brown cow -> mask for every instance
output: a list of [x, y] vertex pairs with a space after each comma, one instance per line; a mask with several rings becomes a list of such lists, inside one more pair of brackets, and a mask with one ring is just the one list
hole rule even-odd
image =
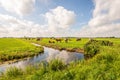
[[49, 43], [55, 43], [55, 41], [53, 41], [49, 40]]
[[54, 39], [58, 42], [62, 42], [62, 39], [60, 38]]
[[69, 39], [68, 40], [66, 37], [65, 42], [68, 43]]
[[42, 38], [37, 38], [36, 41], [40, 41], [41, 39]]
[[81, 41], [81, 38], [77, 38], [76, 41]]

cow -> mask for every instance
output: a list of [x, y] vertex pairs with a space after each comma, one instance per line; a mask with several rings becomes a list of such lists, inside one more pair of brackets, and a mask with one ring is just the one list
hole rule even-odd
[[66, 37], [65, 42], [68, 43], [69, 39], [67, 38]]
[[49, 43], [55, 43], [55, 41], [49, 40]]
[[40, 41], [41, 39], [42, 38], [37, 38], [36, 41]]
[[81, 41], [81, 38], [77, 38], [76, 41]]
[[54, 39], [58, 42], [62, 42], [62, 40], [63, 39], [59, 38]]

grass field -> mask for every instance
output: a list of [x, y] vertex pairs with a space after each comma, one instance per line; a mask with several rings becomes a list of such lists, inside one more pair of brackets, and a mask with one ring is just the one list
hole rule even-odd
[[45, 45], [55, 45], [59, 47], [66, 48], [83, 48], [84, 44], [90, 39], [86, 38], [81, 39], [81, 41], [76, 41], [76, 38], [72, 38], [69, 40], [72, 40], [67, 42], [69, 43], [67, 43], [64, 41], [63, 40], [60, 44], [60, 42], [56, 42], [53, 44], [49, 43], [49, 40], [51, 39], [47, 38], [46, 39], [42, 39], [39, 43]]
[[[58, 60], [54, 60], [49, 63], [45, 67], [44, 63], [41, 63], [39, 66], [39, 67], [30, 66], [25, 69], [24, 71], [18, 68], [10, 68], [5, 74], [4, 73], [0, 79], [1, 80], [120, 80], [120, 66], [119, 68], [120, 62], [120, 39], [114, 38], [110, 39], [112, 38], [107, 39], [105, 38], [96, 38], [96, 40], [108, 40], [113, 42], [113, 46], [103, 46], [95, 43], [94, 45], [95, 45], [99, 46], [99, 50], [100, 50], [98, 54], [97, 54], [93, 57], [89, 59], [76, 62], [71, 63], [68, 65], [66, 65], [62, 62]], [[44, 38], [42, 43], [46, 41], [47, 44], [47, 40], [45, 39]], [[81, 45], [80, 48], [81, 48], [85, 45]], [[59, 43], [57, 44], [61, 44], [63, 43]], [[69, 44], [69, 45], [71, 44], [67, 43], [65, 44]], [[74, 47], [73, 45], [72, 48]], [[77, 46], [79, 46], [78, 44]], [[40, 41], [39, 42], [40, 44]]]
[[27, 57], [30, 57], [36, 55], [40, 52], [43, 52], [43, 48], [39, 47], [37, 47], [28, 42], [23, 41], [23, 40], [12, 38], [1, 38], [0, 41], [0, 62], [9, 61], [10, 60], [19, 59]]
[[67, 44], [64, 40], [61, 42], [57, 42], [54, 40], [52, 41], [55, 41], [55, 43], [49, 43], [49, 40], [52, 40], [50, 38], [44, 38], [40, 41], [36, 41], [36, 39], [35, 39], [31, 41], [41, 45], [54, 48], [56, 49], [63, 50], [73, 51], [80, 52], [84, 52], [83, 48], [87, 41], [88, 43], [89, 39], [87, 38], [82, 38], [80, 41], [76, 41], [76, 38], [70, 38], [70, 42], [69, 40]]

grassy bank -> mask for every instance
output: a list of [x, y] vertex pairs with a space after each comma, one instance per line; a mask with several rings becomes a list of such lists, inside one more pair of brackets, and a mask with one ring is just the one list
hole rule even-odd
[[32, 44], [25, 41], [19, 39], [9, 38], [0, 38], [0, 63], [4, 63], [3, 62], [12, 60], [24, 58], [29, 57], [31, 57], [40, 53], [43, 52], [43, 48], [41, 47], [37, 47], [33, 45]]
[[62, 38], [63, 40], [60, 42], [56, 42], [55, 40], [51, 40], [55, 42], [56, 43], [50, 43], [48, 42], [52, 39], [48, 38], [44, 38], [39, 41], [36, 41], [36, 39], [32, 40], [31, 41], [44, 46], [50, 47], [61, 50], [65, 50], [73, 52], [82, 52], [83, 54], [84, 50], [84, 48], [83, 50], [85, 43], [86, 45], [86, 41], [87, 43], [89, 39], [87, 38], [83, 38], [79, 41], [76, 41], [76, 38], [70, 38], [70, 39], [67, 43], [64, 41], [64, 38]]

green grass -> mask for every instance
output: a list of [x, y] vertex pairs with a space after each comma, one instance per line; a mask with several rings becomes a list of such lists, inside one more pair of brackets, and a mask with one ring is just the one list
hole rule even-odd
[[38, 53], [43, 51], [43, 48], [39, 47], [37, 47], [28, 42], [24, 41], [20, 39], [10, 38], [0, 38], [0, 62], [8, 61], [11, 60], [24, 58], [33, 56], [38, 54]]
[[[54, 45], [64, 48], [83, 48], [84, 44], [89, 40], [86, 38], [85, 38], [80, 41], [76, 41], [76, 39], [75, 38], [71, 38], [71, 41], [68, 41], [68, 43], [65, 43], [65, 41], [63, 41], [60, 43], [61, 42], [56, 42], [53, 44], [52, 45]], [[43, 39], [38, 43], [45, 45], [43, 44], [51, 45], [51, 44], [52, 43], [48, 43], [50, 39], [48, 38], [44, 39]]]
[[[40, 41], [36, 41], [36, 39], [32, 40], [31, 41], [44, 46], [50, 47], [61, 50], [65, 49], [63, 50], [73, 51], [80, 52], [84, 52], [84, 49], [83, 51], [84, 46], [86, 43], [87, 42], [90, 40], [87, 38], [82, 38], [81, 41], [76, 41], [76, 38], [70, 38], [70, 42], [69, 40], [67, 44], [64, 40], [60, 43], [61, 42], [57, 42], [54, 40], [52, 41], [55, 41], [55, 43], [49, 43], [49, 40], [52, 40], [50, 38], [44, 38]], [[63, 39], [64, 39], [64, 38], [63, 37]]]
[[120, 38], [94, 38], [97, 40], [107, 40], [113, 42], [115, 43], [113, 44], [120, 44]]
[[[42, 63], [37, 67], [32, 66], [21, 72], [21, 70], [19, 69], [9, 70], [0, 77], [0, 80], [120, 80], [120, 48], [119, 44], [120, 45], [119, 41], [120, 39], [107, 39], [113, 42], [115, 44], [112, 46], [104, 46], [98, 45], [100, 50], [99, 53], [100, 54], [97, 54], [93, 57], [87, 60], [77, 61], [79, 62], [73, 62], [68, 65], [66, 65], [60, 61], [56, 60], [55, 61], [51, 61], [46, 65]], [[12, 73], [12, 74], [7, 74], [10, 73], [8, 72]], [[15, 74], [13, 74], [13, 73], [17, 73]], [[105, 39], [100, 39], [103, 40]], [[107, 40], [106, 38], [105, 40]], [[15, 77], [13, 76], [15, 75]]]

